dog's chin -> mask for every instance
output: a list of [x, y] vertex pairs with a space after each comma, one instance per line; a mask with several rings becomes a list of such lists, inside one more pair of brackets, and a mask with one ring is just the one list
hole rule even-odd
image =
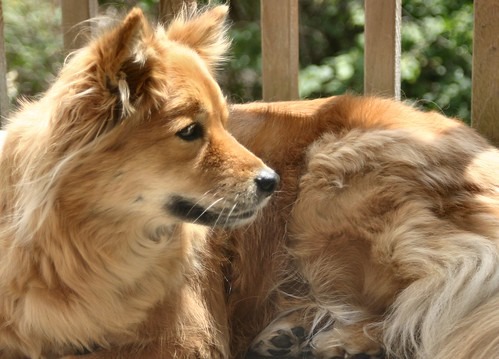
[[233, 210], [226, 208], [223, 209], [204, 207], [191, 200], [178, 196], [171, 199], [165, 206], [165, 210], [179, 219], [183, 221], [214, 227], [229, 228], [238, 227], [251, 222], [256, 218], [259, 206], [249, 210], [239, 211]]

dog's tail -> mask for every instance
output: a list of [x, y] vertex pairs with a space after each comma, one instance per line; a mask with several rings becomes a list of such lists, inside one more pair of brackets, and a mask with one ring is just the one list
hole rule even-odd
[[463, 358], [484, 359], [497, 358], [499, 355], [499, 296], [492, 298], [472, 312], [460, 322], [456, 326], [446, 338], [446, 342], [442, 349], [438, 352], [434, 359], [450, 359]]
[[[394, 304], [384, 329], [387, 352], [397, 358], [438, 359], [481, 359], [497, 357], [499, 350], [499, 257], [494, 243], [478, 235], [467, 234], [459, 238], [453, 238], [457, 246], [453, 248], [461, 251], [451, 251], [452, 260], [446, 263], [432, 274], [418, 279], [401, 292]], [[435, 263], [426, 262], [427, 266]]]

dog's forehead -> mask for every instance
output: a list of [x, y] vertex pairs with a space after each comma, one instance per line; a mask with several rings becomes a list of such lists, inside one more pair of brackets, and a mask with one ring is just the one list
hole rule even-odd
[[209, 70], [204, 62], [195, 54], [190, 51], [186, 52], [178, 52], [172, 60], [174, 64], [173, 68], [179, 72], [176, 77], [180, 80], [178, 86], [183, 87], [186, 92], [190, 102], [195, 101], [198, 112], [204, 112], [211, 117], [219, 117], [225, 126], [228, 116], [227, 102], [220, 87]]
[[222, 121], [222, 124], [225, 126], [228, 120], [228, 107], [225, 98], [217, 84], [215, 89], [210, 92], [211, 96], [210, 100], [206, 101], [202, 103], [202, 107], [208, 114], [211, 118], [215, 118]]

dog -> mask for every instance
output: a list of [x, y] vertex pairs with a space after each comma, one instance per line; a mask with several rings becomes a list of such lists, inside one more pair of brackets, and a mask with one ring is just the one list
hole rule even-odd
[[217, 6], [206, 10], [180, 16], [167, 27], [152, 28], [139, 9], [134, 9], [120, 22], [71, 56], [51, 88], [37, 101], [24, 103], [9, 121], [5, 129], [0, 160], [0, 359], [73, 357], [79, 354], [91, 358], [226, 358], [229, 354], [225, 308], [211, 304], [224, 302], [223, 277], [216, 271], [220, 258], [210, 249], [209, 234], [216, 227], [233, 228], [250, 222], [268, 201], [279, 180], [278, 175], [227, 133], [228, 107], [214, 76], [228, 46], [225, 22], [227, 6]]
[[434, 112], [423, 112], [408, 104], [383, 98], [342, 95], [330, 98], [303, 101], [233, 105], [228, 129], [244, 145], [280, 174], [281, 182], [279, 190], [257, 220], [247, 228], [231, 231], [229, 243], [230, 264], [226, 269], [231, 284], [227, 296], [233, 358], [323, 358], [482, 359], [499, 357], [499, 154], [496, 148], [462, 122]]
[[460, 122], [432, 112], [427, 114], [394, 100], [346, 95], [309, 101], [236, 105], [228, 107], [213, 75], [227, 48], [224, 5], [153, 30], [139, 10], [133, 10], [123, 21], [71, 57], [53, 86], [39, 101], [24, 104], [6, 126], [0, 159], [0, 358], [223, 358], [260, 357], [370, 358], [383, 356], [420, 359], [493, 358], [499, 353], [499, 259], [498, 152], [487, 141]]

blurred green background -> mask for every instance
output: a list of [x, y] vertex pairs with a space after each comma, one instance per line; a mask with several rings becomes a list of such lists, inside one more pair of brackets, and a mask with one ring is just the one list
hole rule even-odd
[[[419, 102], [422, 107], [440, 110], [447, 115], [460, 117], [469, 123], [471, 90], [471, 50], [473, 10], [473, 0], [403, 0], [402, 55], [402, 97]], [[363, 93], [363, 29], [364, 19], [363, 0], [299, 0], [300, 12], [300, 94], [302, 98], [311, 98], [348, 92]], [[35, 96], [48, 87], [64, 60], [60, 24], [61, 18], [58, 0], [3, 0], [7, 57], [9, 97], [14, 104], [18, 98]], [[233, 102], [244, 102], [261, 99], [261, 62], [259, 12], [259, 0], [232, 0], [230, 4], [233, 42], [230, 61], [220, 74], [220, 82], [225, 92]], [[122, 1], [108, 1], [100, 0], [104, 12], [122, 11], [133, 5], [141, 6], [153, 19], [157, 13], [158, 0]]]

